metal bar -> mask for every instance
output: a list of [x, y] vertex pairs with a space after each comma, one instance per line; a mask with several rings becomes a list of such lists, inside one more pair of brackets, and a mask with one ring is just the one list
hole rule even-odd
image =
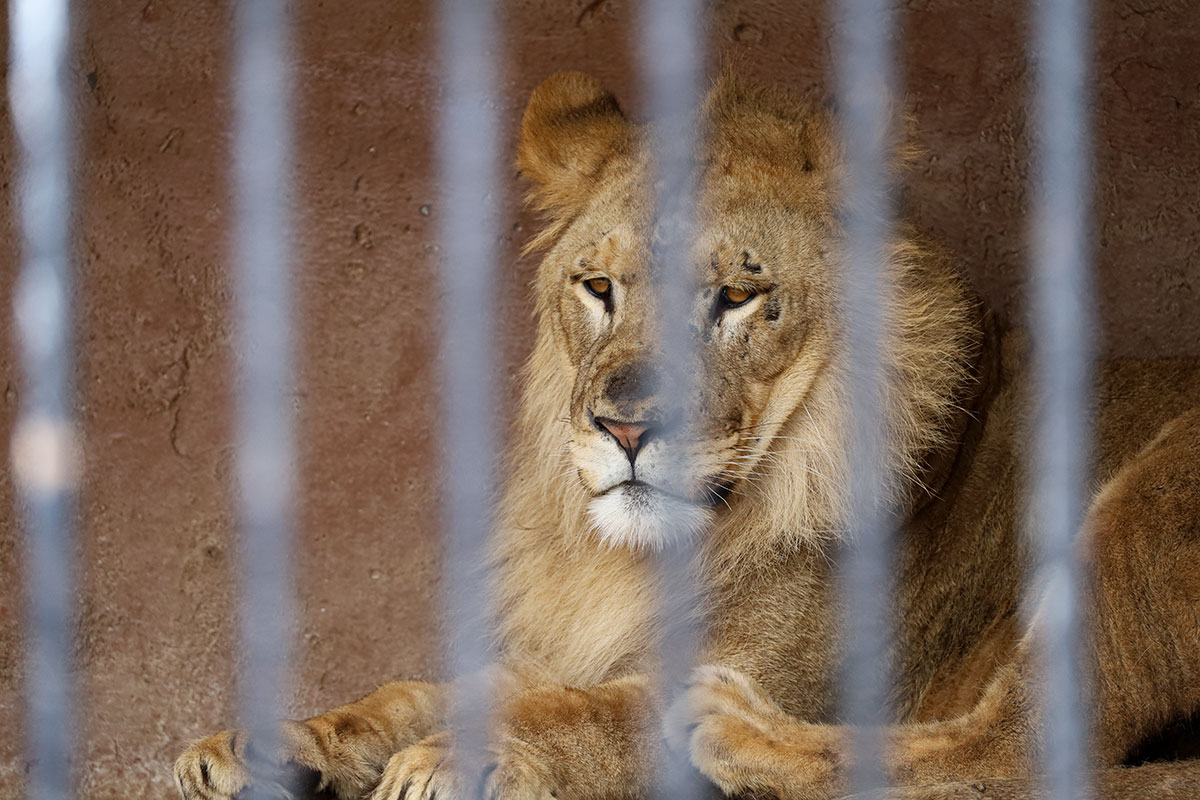
[[26, 737], [30, 768], [27, 796], [33, 800], [66, 798], [72, 795], [70, 750], [74, 727], [71, 632], [74, 581], [72, 552], [77, 460], [73, 407], [73, 338], [71, 308], [72, 265], [70, 255], [72, 123], [64, 78], [70, 36], [69, 3], [65, 0], [11, 0], [10, 5], [10, 54], [9, 101], [19, 150], [17, 167], [22, 261], [14, 299], [14, 315], [25, 378], [20, 415], [12, 440], [13, 469], [25, 517], [28, 572], [29, 645], [26, 676], [29, 704]]
[[889, 500], [885, 471], [888, 436], [883, 361], [888, 325], [887, 251], [892, 213], [887, 165], [892, 137], [893, 15], [887, 0], [842, 0], [836, 30], [835, 69], [842, 138], [845, 150], [843, 281], [841, 287], [845, 340], [844, 363], [851, 417], [849, 442], [850, 496], [849, 542], [839, 567], [847, 644], [841, 688], [841, 710], [853, 727], [854, 758], [850, 779], [853, 792], [868, 792], [886, 785], [881, 727], [889, 721], [893, 540], [896, 521]]
[[288, 681], [289, 630], [292, 617], [290, 553], [292, 517], [294, 443], [292, 420], [291, 268], [290, 175], [292, 156], [289, 111], [290, 87], [286, 6], [282, 0], [240, 0], [235, 4], [235, 46], [233, 170], [236, 216], [233, 260], [236, 267], [237, 354], [239, 359], [237, 410], [237, 476], [240, 502], [241, 610], [242, 644], [245, 660], [240, 681], [241, 723], [261, 753], [274, 753], [278, 735], [276, 725]]
[[[692, 249], [698, 221], [696, 154], [700, 142], [698, 112], [702, 99], [703, 8], [699, 0], [649, 0], [643, 8], [641, 24], [640, 61], [651, 126], [652, 201], [655, 205], [653, 240], [654, 281], [660, 321], [661, 399], [664, 409], [683, 411], [685, 423], [696, 409], [695, 339], [690, 331], [699, 286]], [[700, 650], [699, 601], [691, 575], [694, 531], [679, 529], [663, 531], [664, 546], [659, 553], [661, 595], [659, 605], [663, 626], [659, 652], [658, 691], [667, 698], [685, 684]], [[655, 795], [671, 799], [702, 796], [705, 784], [688, 762], [662, 749], [654, 783]], [[686, 485], [688, 471], [685, 440], [678, 445], [680, 454], [668, 469], [675, 473], [677, 485]], [[685, 523], [672, 520], [676, 528]]]
[[1081, 691], [1084, 676], [1080, 674], [1083, 632], [1078, 624], [1079, 577], [1073, 551], [1083, 518], [1088, 477], [1088, 414], [1093, 350], [1090, 335], [1093, 303], [1089, 273], [1090, 139], [1088, 120], [1090, 20], [1086, 0], [1043, 0], [1035, 4], [1034, 56], [1037, 67], [1037, 92], [1033, 106], [1038, 130], [1033, 234], [1034, 256], [1030, 306], [1038, 403], [1033, 435], [1030, 532], [1037, 558], [1037, 573], [1031, 587], [1039, 594], [1036, 612], [1044, 690], [1041, 710], [1043, 721], [1042, 764], [1050, 798], [1088, 797], [1086, 712]]
[[458, 758], [466, 771], [482, 766], [491, 698], [484, 671], [494, 658], [490, 640], [490, 611], [482, 573], [487, 537], [491, 529], [496, 445], [492, 383], [494, 363], [492, 310], [497, 271], [499, 157], [498, 90], [494, 6], [486, 0], [443, 0], [439, 9], [439, 38], [444, 79], [436, 157], [443, 198], [438, 213], [442, 257], [439, 268], [443, 283], [441, 368], [445, 395], [442, 430], [446, 537], [443, 594], [449, 622], [449, 666], [458, 679], [451, 724]]

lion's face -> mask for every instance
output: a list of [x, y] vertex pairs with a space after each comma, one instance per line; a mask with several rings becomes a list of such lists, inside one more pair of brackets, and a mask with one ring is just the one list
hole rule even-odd
[[[563, 440], [564, 470], [573, 471], [590, 497], [589, 512], [600, 535], [616, 544], [659, 545], [673, 533], [696, 531], [737, 501], [745, 485], [756, 478], [762, 456], [828, 357], [829, 253], [833, 249], [831, 215], [823, 200], [826, 177], [818, 177], [813, 162], [822, 153], [797, 151], [806, 135], [777, 118], [757, 135], [770, 154], [737, 140], [737, 123], [721, 120], [721, 108], [707, 108], [711, 128], [699, 164], [699, 221], [691, 241], [692, 300], [687, 322], [693, 359], [688, 364], [663, 356], [660, 303], [662, 271], [651, 244], [658, 239], [648, 184], [651, 175], [644, 130], [626, 122], [609, 95], [581, 75], [553, 77], [535, 93], [525, 117], [520, 166], [547, 192], [572, 195], [565, 201], [541, 197], [559, 218], [539, 278], [543, 314], [558, 342], [573, 382]], [[790, 154], [794, 174], [782, 174], [777, 163], [763, 176], [764, 158], [778, 159], [777, 147]], [[801, 185], [811, 189], [805, 202], [790, 202]], [[761, 191], [762, 180], [792, 184]]]
[[699, 218], [691, 239], [688, 327], [691, 360], [663, 355], [662, 270], [652, 244], [661, 239], [652, 207], [646, 129], [626, 121], [612, 97], [586, 76], [563, 73], [537, 88], [525, 112], [518, 164], [535, 185], [530, 197], [552, 220], [535, 245], [548, 248], [538, 276], [540, 335], [558, 354], [555, 380], [571, 385], [557, 424], [563, 461], [559, 468], [583, 487], [593, 528], [611, 544], [659, 547], [673, 536], [701, 531], [716, 518], [770, 495], [754, 490], [786, 471], [789, 484], [779, 489], [791, 519], [818, 514], [804, 485], [810, 474], [837, 473], [840, 419], [827, 387], [823, 406], [812, 398], [819, 388], [836, 380], [835, 253], [840, 251], [833, 197], [838, 161], [829, 116], [810, 107], [760, 94], [749, 97], [729, 83], [711, 92], [700, 117], [706, 132], [696, 163]]
[[[794, 229], [809, 234], [781, 239], [730, 207], [720, 196], [720, 180], [707, 187], [708, 222], [697, 232], [690, 262], [694, 268], [689, 327], [692, 363], [674, 363], [662, 352], [661, 268], [652, 251], [654, 221], [646, 208], [644, 187], [633, 179], [610, 186], [594, 198], [595, 214], [582, 214], [566, 228], [543, 268], [558, 285], [551, 314], [573, 377], [564, 456], [592, 500], [589, 509], [598, 530], [608, 541], [654, 545], [670, 534], [697, 530], [736, 501], [744, 484], [754, 479], [762, 452], [793, 408], [781, 406], [774, 389], [805, 347], [821, 345], [821, 298], [823, 238], [813, 221], [795, 220]], [[787, 375], [793, 388], [807, 376]]]

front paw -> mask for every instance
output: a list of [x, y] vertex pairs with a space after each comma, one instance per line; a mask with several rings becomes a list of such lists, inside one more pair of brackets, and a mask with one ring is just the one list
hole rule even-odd
[[452, 751], [449, 733], [439, 733], [394, 755], [389, 761], [378, 786], [370, 796], [370, 800], [473, 800], [480, 797], [490, 800], [548, 800], [559, 797], [552, 785], [549, 772], [527, 747], [514, 740], [507, 740], [489, 749], [485, 762], [475, 768], [465, 768]]
[[283, 800], [317, 795], [325, 789], [323, 774], [326, 766], [315, 733], [303, 722], [284, 722], [278, 728], [279, 741], [273, 752], [267, 753], [256, 747], [243, 731], [227, 730], [195, 742], [180, 755], [173, 768], [176, 784], [185, 800], [228, 800], [253, 787], [258, 796]]
[[819, 797], [828, 794], [837, 785], [839, 747], [837, 729], [800, 723], [781, 709], [751, 677], [733, 668], [709, 665], [697, 668], [685, 693], [671, 706], [663, 725], [668, 745], [678, 752], [687, 754], [695, 767], [728, 795], [764, 793], [784, 797]]

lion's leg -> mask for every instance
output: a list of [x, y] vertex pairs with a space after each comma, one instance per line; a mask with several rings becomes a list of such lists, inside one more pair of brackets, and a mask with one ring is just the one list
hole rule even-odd
[[1095, 574], [1091, 600], [1096, 702], [1095, 738], [1099, 756], [1104, 763], [1119, 763], [1142, 739], [1173, 720], [1200, 710], [1200, 409], [1196, 409], [1168, 423], [1150, 445], [1106, 485], [1098, 497], [1091, 514], [1089, 558]]
[[[794, 718], [779, 709], [753, 680], [736, 670], [710, 666], [699, 669], [684, 701], [672, 711], [674, 738], [689, 750], [693, 763], [729, 795], [760, 794], [792, 800], [824, 800], [847, 792], [851, 752], [851, 730], [843, 726], [808, 724]], [[886, 731], [886, 767], [893, 785], [911, 787], [888, 795], [899, 800], [942, 800], [978, 796], [982, 784], [990, 796], [1026, 800], [1042, 797], [1033, 771], [1038, 730], [1027, 651], [1000, 671], [975, 709], [967, 715], [947, 721], [893, 726]], [[1185, 762], [1161, 775], [1162, 769], [1113, 769], [1113, 760], [1100, 760], [1097, 800], [1123, 800], [1127, 797], [1191, 797], [1187, 794], [1148, 794], [1153, 786], [1191, 786], [1200, 780], [1200, 764]], [[1098, 751], [1111, 744], [1111, 737], [1098, 736]], [[1146, 789], [1147, 793], [1126, 793], [1130, 786]]]
[[[1088, 513], [1085, 558], [1094, 574], [1083, 603], [1091, 639], [1086, 650], [1097, 767], [1117, 766], [1141, 738], [1173, 719], [1200, 709], [1200, 411], [1194, 411], [1166, 425], [1160, 435], [1105, 487]], [[747, 675], [718, 667], [701, 668], [683, 704], [687, 726], [677, 726], [696, 766], [729, 793], [764, 791], [784, 797], [827, 797], [844, 790], [849, 759], [850, 732], [842, 727], [807, 724], [783, 714]], [[976, 708], [960, 718], [932, 723], [894, 726], [888, 730], [887, 767], [894, 783], [916, 785], [995, 778], [1018, 779], [1032, 774], [1039, 727], [1035, 656], [1038, 630], [1028, 631], [1013, 661], [998, 672]], [[1112, 773], [1114, 781], [1136, 780], [1132, 773]], [[1193, 773], [1181, 766], [1181, 773], [1192, 779]]]
[[455, 762], [450, 738], [444, 731], [394, 755], [370, 800], [465, 800], [482, 795], [489, 800], [598, 800], [645, 796], [658, 743], [657, 726], [650, 723], [657, 707], [648, 676], [634, 675], [583, 688], [547, 684], [518, 691], [501, 704], [485, 763], [476, 764], [469, 774], [466, 766]]
[[[686, 695], [668, 714], [668, 737], [678, 749], [687, 749], [695, 766], [729, 795], [758, 794], [800, 800], [839, 796], [847, 791], [853, 731], [844, 726], [805, 723], [787, 714], [774, 703], [754, 680], [737, 670], [716, 666], [698, 668]], [[1013, 664], [1004, 669], [972, 713], [951, 721], [889, 727], [885, 732], [886, 767], [894, 784], [939, 783], [972, 779], [981, 776], [1010, 776], [1028, 773], [1027, 746], [1032, 739], [1030, 722], [1022, 710], [1030, 705], [1022, 697], [1021, 673]]]
[[360, 798], [374, 786], [391, 755], [429, 735], [442, 725], [448, 686], [414, 681], [391, 682], [361, 699], [307, 720], [285, 722], [280, 725], [280, 752], [271, 754], [255, 753], [253, 744], [242, 731], [225, 731], [194, 743], [177, 759], [174, 776], [186, 800], [226, 800], [249, 786], [252, 772], [264, 791], [282, 796], [282, 783], [300, 784], [307, 790], [341, 799]]
[[[1142, 739], [1180, 717], [1191, 715], [1200, 707], [1200, 408], [1168, 423], [1153, 441], [1104, 486], [1087, 513], [1082, 557], [1089, 580], [1082, 605], [1089, 637], [1085, 650], [1095, 761], [1098, 767], [1117, 766]], [[1038, 634], [1036, 626], [1019, 646], [1015, 661], [1002, 671], [977, 708], [960, 720], [896, 728], [892, 758], [895, 778], [909, 784], [999, 776], [1018, 776], [1032, 769], [1032, 748], [1038, 731], [1035, 656]], [[1118, 773], [1113, 780], [1131, 780], [1130, 773]]]

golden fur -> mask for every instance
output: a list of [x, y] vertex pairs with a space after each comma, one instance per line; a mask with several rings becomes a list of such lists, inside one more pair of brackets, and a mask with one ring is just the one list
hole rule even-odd
[[[845, 784], [847, 731], [831, 723], [840, 646], [832, 557], [844, 546], [846, 410], [838, 292], [840, 158], [830, 115], [819, 107], [722, 78], [701, 108], [700, 221], [695, 238], [699, 364], [660, 363], [645, 128], [627, 121], [612, 97], [587, 76], [563, 73], [536, 89], [524, 116], [518, 163], [549, 223], [531, 246], [545, 252], [537, 283], [539, 325], [494, 542], [496, 629], [502, 662], [486, 677], [501, 703], [482, 781], [490, 797], [618, 798], [647, 795], [663, 728], [668, 742], [726, 793], [806, 798], [835, 797]], [[1018, 606], [1028, 558], [1022, 534], [1026, 390], [1023, 346], [978, 307], [947, 256], [903, 227], [891, 247], [886, 410], [892, 441], [885, 460], [889, 490], [904, 519], [896, 566], [896, 726], [888, 732], [887, 768], [902, 798], [927, 798], [1036, 796], [1037, 680], [1030, 663], [1039, 632], [1020, 623]], [[1094, 571], [1084, 606], [1091, 636], [1087, 659], [1101, 797], [1184, 796], [1200, 788], [1200, 770], [1185, 762], [1115, 770], [1144, 738], [1200, 708], [1200, 412], [1188, 410], [1200, 395], [1200, 370], [1190, 363], [1162, 361], [1106, 363], [1098, 380], [1097, 472], [1107, 479], [1089, 510], [1080, 556]], [[284, 751], [267, 758], [327, 796], [381, 800], [470, 797], [482, 776], [450, 757], [445, 686], [403, 681], [313, 719], [283, 725]], [[703, 664], [669, 710], [654, 669], [665, 610], [660, 602], [658, 553], [693, 535]], [[228, 731], [194, 744], [176, 763], [176, 777], [185, 798], [229, 798], [247, 784], [246, 737]], [[698, 370], [697, 397], [671, 429], [658, 385], [675, 370]], [[626, 455], [613, 426], [635, 424], [643, 439]], [[741, 305], [724, 300], [723, 286], [751, 298]], [[687, 472], [666, 470], [663, 459], [687, 462]], [[686, 519], [682, 534], [666, 518]], [[261, 788], [283, 792], [265, 776]]]

